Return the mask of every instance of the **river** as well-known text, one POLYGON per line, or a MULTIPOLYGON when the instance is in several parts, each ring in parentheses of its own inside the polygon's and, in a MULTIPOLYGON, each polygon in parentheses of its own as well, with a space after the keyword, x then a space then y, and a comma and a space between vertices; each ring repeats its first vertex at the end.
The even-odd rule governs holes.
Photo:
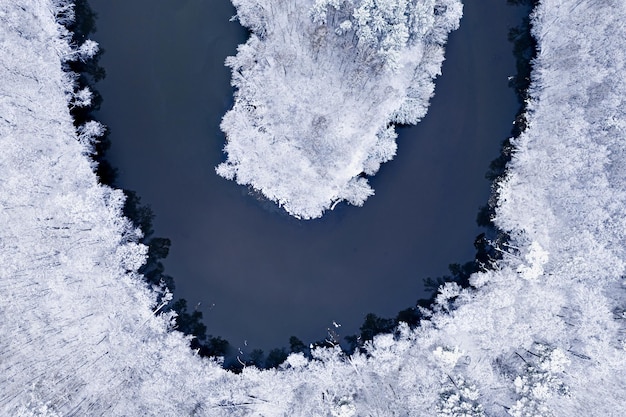
POLYGON ((92 36, 106 50, 100 62, 108 74, 96 87, 105 99, 96 117, 110 128, 112 145, 106 158, 119 170, 118 185, 135 191, 155 212, 154 235, 172 238, 172 247, 164 267, 176 282, 176 296, 188 299, 190 307, 200 303, 209 333, 226 338, 234 347, 267 349, 285 345, 292 334, 308 343, 323 338, 333 321, 341 324, 340 335, 355 334, 367 312, 390 317, 426 296, 421 279, 446 273, 448 263, 470 261, 474 255, 473 239, 482 231, 475 223, 478 208, 487 202, 491 186, 484 177, 491 160, 498 156, 500 142, 508 137, 519 105, 507 77, 515 74, 515 61, 507 35, 509 28, 519 24, 526 9, 507 5, 506 0, 466 0, 461 28, 450 36, 443 69, 427 117, 417 126, 399 129, 398 155, 370 180, 376 192, 361 209, 342 204, 319 220, 298 221, 250 195, 245 188, 216 176, 214 168, 223 158, 224 137, 219 128, 220 119, 232 104, 231 76, 222 63, 248 35, 237 23, 228 20, 236 12, 227 0, 89 0, 97 16, 97 32, 92 36))

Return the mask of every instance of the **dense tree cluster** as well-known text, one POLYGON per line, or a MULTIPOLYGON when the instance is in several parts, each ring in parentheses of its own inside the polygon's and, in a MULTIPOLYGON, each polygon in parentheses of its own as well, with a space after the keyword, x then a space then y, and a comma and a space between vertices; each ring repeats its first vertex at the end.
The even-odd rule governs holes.
MULTIPOLYGON (((515 147, 504 179, 500 183, 494 223, 509 235, 508 243, 494 248, 502 254, 491 270, 470 274, 468 289, 451 282, 440 287, 433 309, 420 309, 420 326, 396 325, 392 332, 373 335, 377 328, 389 328, 389 322, 371 317, 363 331, 372 337, 350 356, 336 346, 307 347, 293 338, 291 352, 277 369, 261 370, 253 364, 263 358, 252 357, 237 374, 222 369, 219 359, 203 358, 189 350, 190 338, 175 330, 175 314, 161 312, 170 297, 157 285, 148 285, 139 272, 149 250, 139 242, 143 233, 123 217, 124 194, 98 182, 87 149, 68 107, 75 103, 76 86, 64 63, 81 45, 70 45, 68 34, 58 22, 69 16, 70 2, 43 0, 0 3, 0 145, 0 286, 3 296, 0 315, 0 415, 51 417, 74 415, 103 416, 284 416, 436 415, 441 416, 609 416, 626 414, 626 294, 624 290, 626 235, 626 145, 626 76, 626 4, 620 1, 544 0, 536 8, 531 21, 538 48, 527 104, 527 129, 511 143, 515 147)), ((182 318, 193 324, 193 313, 180 306, 182 318)), ((279 361, 285 357, 279 352, 266 360, 279 361)))
POLYGON ((449 32, 458 26, 462 8, 459 0, 407 0, 285 1, 234 0, 239 21, 252 32, 247 43, 239 46, 237 55, 226 60, 232 71, 232 83, 237 89, 234 106, 224 117, 221 126, 227 137, 226 147, 227 160, 216 168, 220 175, 252 187, 299 218, 315 218, 341 200, 360 206, 373 192, 364 175, 376 174, 381 163, 391 160, 396 152, 394 123, 416 123, 424 116, 434 89, 433 79, 440 74, 444 46, 449 32))

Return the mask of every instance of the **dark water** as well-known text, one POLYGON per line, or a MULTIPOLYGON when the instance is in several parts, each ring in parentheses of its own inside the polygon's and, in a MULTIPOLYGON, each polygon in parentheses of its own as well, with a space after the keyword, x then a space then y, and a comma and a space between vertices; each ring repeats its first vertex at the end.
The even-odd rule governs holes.
POLYGON ((362 209, 341 205, 320 220, 301 222, 291 218, 248 195, 246 189, 214 175, 214 166, 221 162, 224 138, 219 129, 220 119, 231 103, 230 74, 222 63, 247 36, 243 28, 228 20, 235 12, 227 0, 89 0, 98 15, 96 39, 106 51, 100 62, 107 70, 107 78, 96 86, 105 99, 97 118, 110 127, 112 146, 108 158, 119 170, 118 185, 135 191, 154 209, 156 235, 172 238, 171 254, 165 262, 166 272, 176 278, 177 296, 187 298, 191 307, 200 301, 209 333, 227 338, 235 347, 245 344, 265 349, 287 344, 289 336, 296 335, 307 343, 324 337, 333 320, 342 324, 342 335, 356 333, 366 312, 391 317, 423 296, 422 278, 444 274, 449 263, 470 261, 474 255, 473 240, 481 231, 475 224, 476 210, 488 200, 490 184, 483 178, 490 161, 498 155, 500 142, 508 137, 518 105, 513 90, 507 87, 507 77, 515 73, 515 62, 507 35, 508 29, 520 23, 524 9, 507 5, 505 0, 467 0, 461 28, 450 37, 444 66, 428 116, 419 126, 400 129, 398 156, 370 180, 376 191, 362 209))

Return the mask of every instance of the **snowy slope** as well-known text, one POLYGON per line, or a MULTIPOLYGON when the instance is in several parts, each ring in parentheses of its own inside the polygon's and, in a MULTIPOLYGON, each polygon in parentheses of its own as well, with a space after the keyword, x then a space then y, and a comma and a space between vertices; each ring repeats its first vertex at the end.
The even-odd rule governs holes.
POLYGON ((195 357, 183 335, 170 329, 171 317, 158 314, 157 291, 147 288, 136 272, 146 249, 135 243, 139 234, 121 215, 122 193, 98 184, 88 157, 90 138, 83 129, 75 130, 66 104, 79 102, 71 79, 62 69, 63 60, 81 55, 67 45, 67 33, 54 21, 65 2, 45 0, 0 1, 0 290, 0 416, 368 416, 484 416, 621 416, 626 414, 626 374, 624 252, 625 127, 626 77, 624 67, 626 5, 620 1, 546 0, 534 11, 534 32, 539 44, 527 114, 529 129, 515 141, 516 151, 500 188, 496 222, 512 237, 503 259, 491 271, 474 275, 472 289, 462 290, 452 284, 442 288, 432 318, 415 331, 402 326, 394 335, 379 335, 365 352, 348 358, 335 349, 317 349, 312 360, 293 354, 279 370, 261 371, 248 367, 238 376, 222 370, 217 363, 195 357))

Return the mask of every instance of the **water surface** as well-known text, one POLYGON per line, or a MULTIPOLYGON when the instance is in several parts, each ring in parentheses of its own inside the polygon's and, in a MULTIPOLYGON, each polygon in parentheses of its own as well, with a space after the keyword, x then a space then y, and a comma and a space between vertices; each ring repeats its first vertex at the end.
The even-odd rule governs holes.
POLYGON ((515 62, 507 35, 508 29, 520 22, 524 9, 507 5, 505 0, 467 0, 461 28, 450 36, 445 62, 428 115, 418 126, 400 129, 398 155, 370 180, 377 193, 361 209, 342 204, 319 220, 298 221, 249 195, 246 189, 216 176, 213 167, 222 161, 223 134, 219 130, 219 121, 232 102, 230 75, 223 62, 247 36, 245 30, 229 19, 235 12, 228 0, 89 0, 98 15, 96 39, 106 51, 100 61, 108 75, 97 87, 105 100, 97 118, 110 127, 112 145, 108 158, 119 171, 118 186, 136 191, 154 210, 156 235, 172 238, 171 254, 165 262, 166 272, 176 278, 176 296, 187 298, 191 307, 200 301, 209 333, 224 337, 236 346, 269 348, 287 344, 289 336, 296 335, 307 343, 324 337, 333 320, 342 324, 341 335, 356 333, 366 313, 390 317, 423 297, 422 278, 444 274, 449 263, 470 261, 474 255, 473 240, 481 230, 474 224, 478 208, 487 201, 491 185, 483 178, 490 161, 498 155, 500 142, 508 137, 518 104, 507 78, 515 73, 515 62))

